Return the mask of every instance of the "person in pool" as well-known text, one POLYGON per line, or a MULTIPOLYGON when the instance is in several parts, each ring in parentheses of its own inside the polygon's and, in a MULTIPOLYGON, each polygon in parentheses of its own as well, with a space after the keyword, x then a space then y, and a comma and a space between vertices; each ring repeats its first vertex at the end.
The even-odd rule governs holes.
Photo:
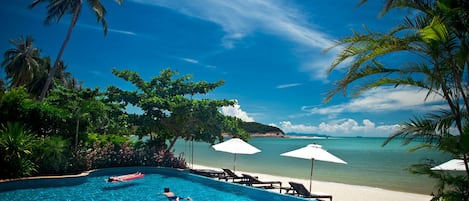
POLYGON ((107 182, 115 182, 122 181, 122 180, 116 177, 111 176, 111 178, 110 176, 107 180, 107 182))
POLYGON ((170 191, 169 187, 165 187, 164 189, 164 193, 163 194, 169 199, 167 200, 174 201, 187 200, 192 201, 192 198, 188 197, 181 197, 177 196, 172 192, 170 191))

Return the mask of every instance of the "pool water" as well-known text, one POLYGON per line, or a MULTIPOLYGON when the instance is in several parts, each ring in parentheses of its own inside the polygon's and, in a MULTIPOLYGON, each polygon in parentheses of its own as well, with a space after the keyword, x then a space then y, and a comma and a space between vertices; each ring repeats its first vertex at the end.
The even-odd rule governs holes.
MULTIPOLYGON (((103 173, 87 176, 83 181, 76 185, 52 187, 40 187, 46 185, 50 186, 50 183, 56 183, 58 182, 45 180, 35 187, 31 188, 27 188, 23 184, 15 185, 25 189, 10 190, 0 185, 0 201, 34 201, 38 200, 45 201, 72 201, 81 200, 104 201, 110 200, 117 201, 167 201, 168 199, 162 194, 164 187, 168 187, 177 195, 183 197, 190 197, 195 201, 217 201, 221 200, 234 201, 255 201, 268 199, 269 200, 283 200, 287 201, 296 200, 303 200, 295 197, 283 195, 266 191, 242 186, 189 174, 177 175, 162 173, 148 173, 140 171, 146 173, 145 177, 125 182, 116 182, 112 183, 104 181, 110 176, 114 176, 119 174, 103 173)), ((61 179, 60 184, 71 179, 61 179)), ((128 171, 125 173, 133 173, 128 171)))
POLYGON ((173 177, 157 174, 148 174, 143 178, 125 182, 121 182, 109 183, 104 181, 107 177, 111 175, 88 178, 88 182, 75 186, 56 187, 14 190, 0 193, 0 200, 17 201, 34 201, 41 200, 45 201, 72 200, 94 200, 98 201, 111 200, 155 201, 162 200, 167 201, 167 199, 162 193, 164 187, 168 187, 179 196, 186 197, 190 197, 194 200, 226 200, 249 201, 255 201, 252 199, 241 195, 220 190, 202 185, 200 183, 194 182, 177 177, 173 177))

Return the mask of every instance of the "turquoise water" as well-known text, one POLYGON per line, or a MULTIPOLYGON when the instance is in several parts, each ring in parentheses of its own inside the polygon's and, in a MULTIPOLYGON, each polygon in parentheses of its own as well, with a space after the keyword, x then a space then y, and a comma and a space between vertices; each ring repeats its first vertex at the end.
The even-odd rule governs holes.
MULTIPOLYGON (((402 146, 400 141, 394 141, 384 147, 380 146, 386 138, 331 138, 327 139, 297 138, 253 138, 248 142, 263 151, 253 155, 237 155, 236 170, 261 173, 305 179, 309 179, 311 161, 302 159, 280 156, 280 154, 289 151, 314 143, 320 144, 325 149, 347 162, 347 165, 316 161, 314 162, 313 180, 327 181, 358 185, 362 185, 402 191, 426 194, 431 194, 436 181, 425 176, 412 174, 405 170, 411 165, 422 162, 427 159, 432 159, 438 162, 444 162, 452 157, 433 151, 425 150, 409 153, 408 149, 412 147, 417 143, 406 146, 402 146)), ((233 155, 228 153, 214 151, 209 144, 200 142, 190 142, 178 141, 175 147, 175 154, 179 153, 185 157, 189 165, 192 163, 221 168, 233 168, 233 155)))
POLYGON ((98 201, 113 200, 144 201, 165 201, 169 200, 165 196, 160 194, 165 186, 170 186, 172 191, 179 196, 189 196, 195 200, 225 200, 248 201, 255 201, 255 200, 240 193, 236 194, 215 188, 209 188, 207 186, 178 177, 174 177, 157 174, 148 174, 143 178, 134 180, 127 182, 109 183, 104 181, 109 176, 90 177, 86 183, 74 186, 70 186, 43 188, 23 189, 11 191, 0 192, 0 200, 9 201, 34 201, 39 200, 43 201, 92 200, 98 201))

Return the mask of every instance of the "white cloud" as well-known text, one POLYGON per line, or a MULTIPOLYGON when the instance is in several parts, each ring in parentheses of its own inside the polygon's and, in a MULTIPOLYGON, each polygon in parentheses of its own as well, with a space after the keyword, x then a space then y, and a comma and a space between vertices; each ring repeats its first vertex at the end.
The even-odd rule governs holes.
POLYGON ((188 63, 194 64, 205 67, 206 68, 212 69, 216 68, 216 66, 202 63, 198 60, 196 59, 184 57, 177 57, 177 59, 181 60, 188 63))
POLYGON ((443 108, 445 105, 442 98, 438 96, 430 96, 424 101, 427 94, 427 91, 417 89, 412 87, 406 88, 380 87, 368 91, 358 98, 353 99, 349 102, 337 105, 327 106, 329 107, 311 106, 305 106, 301 109, 311 114, 321 114, 326 115, 348 112, 363 112, 361 111, 376 112, 394 111, 405 110, 425 110, 425 111, 443 108))
POLYGON ((275 88, 282 89, 287 88, 294 87, 302 85, 303 84, 297 83, 290 83, 292 84, 287 84, 279 85, 275 88))
POLYGON ((322 122, 318 125, 310 125, 298 124, 296 125, 289 121, 282 121, 278 127, 287 133, 293 132, 297 133, 316 134, 324 134, 334 136, 352 136, 350 137, 359 136, 369 137, 374 136, 386 137, 394 132, 400 127, 398 124, 392 125, 377 125, 373 122, 371 120, 365 119, 360 123, 353 119, 342 119, 328 122, 322 122))
POLYGON ((254 118, 250 117, 246 112, 241 109, 240 105, 236 104, 233 106, 226 106, 221 108, 221 111, 224 115, 236 117, 246 122, 253 122, 255 121, 254 118))
POLYGON ((194 59, 188 58, 181 58, 181 60, 182 60, 189 63, 198 64, 199 62, 199 61, 194 59))
POLYGON ((135 36, 138 35, 134 32, 122 30, 112 29, 108 29, 109 32, 120 33, 120 34, 131 35, 135 36))
MULTIPOLYGON (((118 33, 121 34, 134 36, 138 35, 134 32, 122 30, 120 30, 108 28, 108 32, 118 33)), ((103 31, 103 28, 100 26, 93 25, 81 24, 76 24, 80 27, 93 30, 102 31, 103 31)))
POLYGON ((327 75, 325 73, 334 58, 336 48, 324 56, 319 56, 311 59, 311 55, 322 55, 321 51, 334 45, 333 39, 325 33, 316 28, 317 26, 310 23, 315 19, 309 19, 296 7, 289 1, 251 0, 231 0, 227 1, 213 0, 198 1, 188 0, 173 1, 155 0, 132 0, 135 2, 159 6, 171 9, 188 16, 211 22, 220 26, 224 30, 225 35, 221 40, 221 44, 228 49, 236 47, 237 43, 254 32, 261 32, 267 34, 276 35, 292 42, 296 44, 298 49, 297 53, 304 58, 302 70, 311 74, 311 79, 325 80, 327 75))

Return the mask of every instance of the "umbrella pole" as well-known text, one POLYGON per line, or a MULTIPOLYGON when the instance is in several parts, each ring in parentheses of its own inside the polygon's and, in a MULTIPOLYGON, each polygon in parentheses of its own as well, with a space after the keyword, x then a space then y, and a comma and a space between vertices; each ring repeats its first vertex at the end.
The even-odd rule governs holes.
POLYGON ((191 146, 191 150, 192 148, 191 153, 191 167, 193 170, 194 162, 194 140, 192 137, 191 146))
POLYGON ((237 155, 235 152, 234 156, 234 160, 233 171, 235 172, 236 161, 236 157, 237 155))
POLYGON ((313 173, 314 159, 312 159, 311 168, 310 177, 310 181, 309 190, 311 193, 312 185, 312 177, 313 173))

